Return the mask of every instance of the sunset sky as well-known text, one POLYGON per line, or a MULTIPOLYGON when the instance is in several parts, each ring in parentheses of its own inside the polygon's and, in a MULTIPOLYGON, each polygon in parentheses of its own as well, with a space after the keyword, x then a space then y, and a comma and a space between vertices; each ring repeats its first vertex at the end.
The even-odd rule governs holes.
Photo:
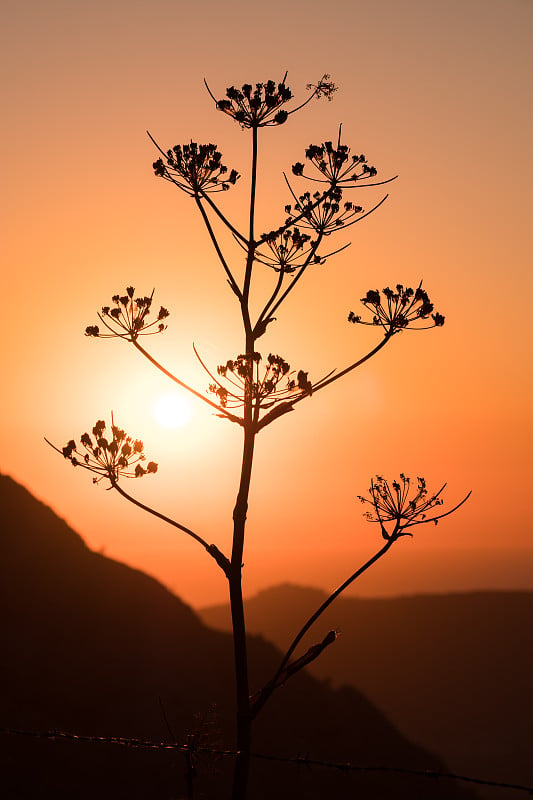
MULTIPOLYGON (((323 266, 311 267, 261 342, 264 354, 277 353, 315 380, 366 353, 379 333, 346 322, 368 290, 401 283, 416 286, 421 280, 446 322, 442 329, 402 333, 360 370, 306 401, 258 435, 245 558, 245 593, 285 580, 327 588, 338 584, 380 545, 379 532, 363 519, 357 495, 366 492, 372 475, 424 475, 432 488, 447 481, 446 500, 453 505, 472 489, 472 499, 455 516, 404 541, 354 591, 372 595, 498 586, 533 588, 533 543, 530 505, 532 425, 531 232, 533 170, 533 2, 529 0, 392 0, 319 2, 203 2, 119 0, 5 0, 2 14, 3 294, 3 385, 0 424, 0 470, 24 484, 82 535, 89 546, 151 573, 193 605, 225 599, 225 578, 196 545, 76 471, 44 443, 44 436, 61 446, 113 412, 117 423, 143 442, 149 459, 159 462, 159 473, 124 485, 135 497, 180 521, 228 553, 241 454, 241 431, 194 400, 191 419, 180 429, 165 429, 153 417, 153 405, 171 386, 126 342, 85 338, 84 327, 97 322, 97 311, 130 284, 170 310, 167 332, 143 343, 167 367, 203 392, 210 382, 193 353, 192 342, 212 369, 243 350, 239 311, 191 199, 152 174, 155 151, 146 129, 166 148, 192 140, 217 143, 226 164, 242 173, 237 186, 218 199, 238 226, 246 219, 251 136, 216 110, 203 85, 204 76, 218 98, 228 86, 284 77, 299 102, 307 97, 306 86, 329 72, 339 88, 332 102, 315 101, 281 127, 260 131, 258 228, 267 231, 283 223, 289 196, 281 174, 303 158, 307 145, 335 138, 341 122, 344 141, 378 168, 378 179, 400 176, 390 186, 355 190, 349 198, 368 208, 390 193, 378 212, 336 237, 334 245, 353 244, 323 266)), ((264 292, 275 275, 257 264, 257 292, 264 292)), ((243 253, 228 241, 228 256, 239 271, 243 253)))

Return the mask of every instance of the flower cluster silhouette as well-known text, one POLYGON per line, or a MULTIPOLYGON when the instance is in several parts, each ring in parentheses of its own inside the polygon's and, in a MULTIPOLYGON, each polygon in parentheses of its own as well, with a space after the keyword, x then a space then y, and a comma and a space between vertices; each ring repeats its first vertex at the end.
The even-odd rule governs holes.
POLYGON ((386 334, 390 335, 404 329, 422 330, 434 327, 443 327, 446 318, 438 312, 433 313, 434 307, 426 291, 421 288, 421 283, 416 290, 397 283, 395 290, 387 287, 382 290, 383 298, 378 290, 369 290, 361 301, 366 308, 373 312, 372 320, 363 320, 361 316, 350 311, 348 319, 351 323, 382 327, 386 334), (420 320, 426 321, 432 319, 432 324, 420 326, 412 325, 420 320))
POLYGON ((213 381, 208 389, 217 396, 222 407, 242 407, 249 397, 256 409, 267 409, 293 395, 312 395, 313 385, 308 379, 308 373, 300 369, 295 376, 288 363, 279 355, 269 354, 263 367, 261 367, 262 355, 256 351, 251 357, 241 354, 234 360, 229 360, 226 364, 218 366, 217 374, 226 381, 226 386, 212 374, 213 381))
POLYGON ((292 167, 292 173, 298 177, 304 177, 310 180, 321 183, 329 183, 334 187, 341 183, 350 185, 358 181, 374 178, 377 174, 377 169, 367 163, 365 155, 350 155, 351 148, 341 143, 341 130, 339 129, 338 141, 336 148, 330 140, 318 145, 312 144, 305 150, 305 157, 318 172, 321 177, 314 177, 305 173, 305 165, 301 162, 295 163, 292 167))
POLYGON ((191 141, 190 144, 176 145, 165 153, 156 145, 164 157, 156 160, 153 165, 155 175, 168 180, 190 196, 198 196, 214 192, 225 191, 235 184, 240 176, 236 170, 232 169, 227 176, 228 169, 221 161, 222 157, 215 144, 199 144, 191 141))
POLYGON ((126 288, 126 295, 117 295, 112 296, 113 307, 103 306, 98 316, 108 332, 103 334, 97 325, 86 326, 85 332, 87 336, 105 338, 122 338, 134 342, 139 336, 159 333, 165 330, 167 326, 161 321, 169 316, 168 310, 161 306, 156 319, 152 322, 148 322, 146 317, 150 314, 154 292, 149 296, 134 298, 135 290, 132 286, 126 288))
POLYGON ((408 528, 418 525, 432 522, 437 525, 439 519, 452 513, 460 507, 469 497, 470 493, 458 504, 445 513, 430 513, 443 505, 442 493, 445 488, 446 484, 433 494, 429 494, 425 479, 421 477, 416 478, 416 483, 401 472, 399 478, 390 482, 381 476, 377 476, 372 480, 368 493, 369 497, 359 495, 358 499, 364 504, 372 505, 372 510, 365 512, 365 516, 369 521, 379 523, 382 535, 387 541, 411 534, 406 532, 408 528), (391 524, 388 528, 387 523, 391 524))
POLYGON ((317 84, 307 84, 307 89, 312 90, 312 94, 304 103, 288 111, 281 108, 293 98, 292 90, 286 85, 287 72, 282 80, 277 83, 273 80, 253 84, 243 84, 240 89, 234 86, 227 88, 225 98, 216 100, 207 83, 205 84, 218 109, 233 119, 243 128, 257 129, 261 127, 276 126, 285 123, 289 115, 299 110, 313 98, 326 97, 329 101, 336 90, 336 86, 331 80, 329 74, 324 74, 317 84))
POLYGON ((112 437, 106 436, 106 422, 99 419, 92 428, 93 440, 87 432, 81 435, 80 440, 83 450, 79 450, 76 442, 72 439, 60 450, 52 445, 59 452, 75 467, 79 466, 95 474, 92 483, 99 483, 103 478, 109 479, 112 485, 118 483, 120 477, 137 478, 157 472, 158 465, 150 460, 144 468, 143 463, 146 458, 144 452, 144 445, 142 441, 129 436, 112 421, 110 432, 112 437))
MULTIPOLYGON (((285 205, 285 212, 298 218, 301 227, 308 228, 327 236, 342 227, 348 227, 358 221, 360 215, 364 210, 362 206, 356 205, 350 201, 341 202, 343 196, 341 187, 336 187, 327 192, 325 197, 319 192, 313 193, 305 192, 297 198, 289 184, 290 191, 294 199, 294 205, 285 205)), ((287 224, 291 224, 292 216, 287 219, 287 224)))
POLYGON ((308 256, 312 252, 312 263, 321 263, 321 259, 315 250, 316 243, 312 242, 310 235, 300 232, 299 228, 295 227, 291 229, 283 228, 262 234, 255 253, 255 259, 261 263, 271 267, 278 272, 291 273, 305 265, 308 256), (259 247, 264 244, 269 252, 260 252, 259 247))

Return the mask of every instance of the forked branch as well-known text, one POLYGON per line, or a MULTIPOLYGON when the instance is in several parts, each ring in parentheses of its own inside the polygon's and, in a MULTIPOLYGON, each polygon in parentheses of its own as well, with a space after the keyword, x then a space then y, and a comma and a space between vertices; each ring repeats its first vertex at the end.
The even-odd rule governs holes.
POLYGON ((303 657, 291 662, 290 660, 301 640, 332 603, 357 579, 388 552, 394 543, 404 536, 412 536, 406 529, 422 524, 435 523, 458 510, 470 497, 471 491, 449 511, 434 514, 431 510, 442 506, 443 501, 441 496, 446 484, 432 495, 428 494, 425 478, 418 478, 416 487, 413 491, 411 479, 402 474, 399 480, 395 480, 390 483, 380 476, 372 480, 369 492, 370 499, 360 496, 360 500, 371 505, 374 510, 366 513, 366 517, 370 521, 379 523, 385 543, 377 552, 334 591, 326 599, 308 619, 294 638, 273 677, 251 700, 252 715, 256 716, 275 690, 321 654, 324 649, 335 640, 335 632, 329 631, 321 643, 312 646, 303 657))

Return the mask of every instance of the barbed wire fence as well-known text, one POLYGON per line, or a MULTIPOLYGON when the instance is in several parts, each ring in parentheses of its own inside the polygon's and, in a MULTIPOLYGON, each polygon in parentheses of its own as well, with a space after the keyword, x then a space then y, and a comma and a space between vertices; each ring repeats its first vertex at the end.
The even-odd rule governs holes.
MULTIPOLYGON (((250 755, 252 759, 302 766, 327 768, 343 772, 391 773, 415 776, 436 780, 452 780, 482 786, 520 792, 533 796, 533 786, 514 783, 496 781, 449 772, 429 769, 419 769, 381 765, 365 765, 348 762, 335 762, 298 755, 292 757, 252 752, 250 755)), ((54 740, 62 739, 79 743, 112 744, 130 748, 180 751, 192 757, 199 754, 207 754, 219 757, 232 758, 240 755, 239 750, 223 749, 195 743, 192 736, 187 743, 160 742, 143 739, 106 736, 91 736, 56 730, 34 731, 0 727, 0 734, 54 740)))

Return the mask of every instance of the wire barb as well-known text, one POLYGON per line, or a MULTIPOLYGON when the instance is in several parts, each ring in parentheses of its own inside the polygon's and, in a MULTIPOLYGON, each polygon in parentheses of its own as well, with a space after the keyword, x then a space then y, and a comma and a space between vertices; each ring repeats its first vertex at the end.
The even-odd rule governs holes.
MULTIPOLYGON (((431 779, 445 779, 485 786, 523 792, 533 796, 533 786, 515 783, 494 781, 458 773, 427 769, 420 769, 383 765, 366 765, 349 762, 337 762, 301 756, 281 756, 258 752, 250 752, 250 758, 277 763, 313 766, 327 768, 347 772, 379 772, 411 775, 431 779)), ((0 734, 56 740, 64 739, 82 744, 86 743, 97 744, 115 744, 136 749, 169 750, 210 754, 217 756, 233 758, 242 755, 241 750, 217 748, 204 745, 154 741, 140 738, 132 738, 104 736, 90 736, 55 730, 36 731, 7 728, 1 727, 0 734)))

